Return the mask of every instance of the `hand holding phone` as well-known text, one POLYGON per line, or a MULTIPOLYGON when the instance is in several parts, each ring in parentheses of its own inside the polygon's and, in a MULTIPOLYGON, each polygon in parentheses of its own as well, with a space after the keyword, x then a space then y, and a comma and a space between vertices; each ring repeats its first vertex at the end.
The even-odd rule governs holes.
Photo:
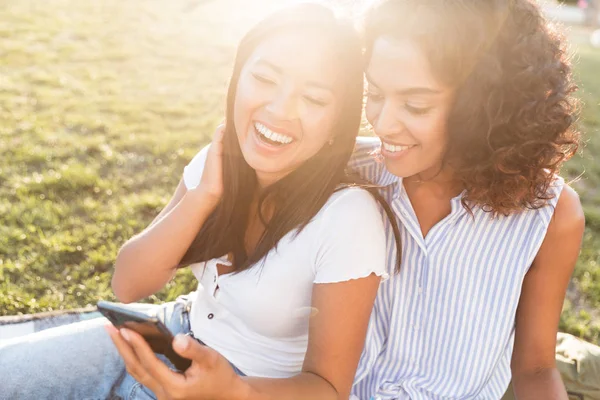
POLYGON ((179 371, 185 371, 191 364, 191 360, 182 357, 173 350, 172 345, 174 335, 164 324, 158 317, 146 314, 136 310, 123 304, 104 301, 99 301, 97 305, 99 311, 117 328, 125 328, 130 329, 140 334, 147 342, 154 352, 165 355, 179 371))

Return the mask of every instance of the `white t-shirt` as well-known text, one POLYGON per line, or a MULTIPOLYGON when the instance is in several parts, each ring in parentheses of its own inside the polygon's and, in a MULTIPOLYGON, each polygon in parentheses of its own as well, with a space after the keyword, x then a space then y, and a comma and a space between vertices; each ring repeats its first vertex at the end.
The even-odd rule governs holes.
MULTIPOLYGON (((192 294, 193 302, 190 316, 191 326, 194 336, 216 350, 248 376, 283 378, 298 374, 301 370, 307 349, 309 316, 314 312, 311 306, 313 285, 345 281, 365 277, 373 273, 385 278, 386 260, 385 232, 379 207, 371 195, 362 189, 348 188, 333 194, 311 222, 295 237, 295 229, 283 237, 275 248, 268 253, 264 262, 240 273, 218 275, 216 263, 227 264, 225 257, 195 264, 190 267, 199 282, 198 290, 192 294)), ((184 183, 188 189, 196 187, 200 180, 207 153, 206 148, 197 154, 184 171, 184 183)))

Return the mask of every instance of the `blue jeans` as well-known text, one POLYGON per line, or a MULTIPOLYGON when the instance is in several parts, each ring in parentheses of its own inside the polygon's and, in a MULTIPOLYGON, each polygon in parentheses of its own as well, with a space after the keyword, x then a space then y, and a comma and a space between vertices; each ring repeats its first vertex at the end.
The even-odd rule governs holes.
MULTIPOLYGON (((121 400, 156 399, 153 393, 128 374, 123 361, 103 326, 109 322, 103 317, 45 330, 40 332, 9 340, 0 344, 0 399, 29 399, 33 400, 50 399, 83 399, 98 400, 102 399, 121 400)), ((185 298, 181 298, 176 301, 159 305, 148 305, 148 310, 156 314, 174 334, 183 333, 190 333, 189 314, 189 304, 185 298)), ((156 355, 172 368, 176 369, 163 355, 156 355)), ((233 367, 239 375, 244 375, 238 369, 233 367)))

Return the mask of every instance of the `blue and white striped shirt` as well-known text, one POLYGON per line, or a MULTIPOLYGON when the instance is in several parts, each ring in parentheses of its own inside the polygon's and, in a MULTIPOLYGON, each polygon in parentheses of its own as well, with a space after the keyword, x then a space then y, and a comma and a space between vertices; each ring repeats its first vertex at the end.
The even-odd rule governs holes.
POLYGON ((376 138, 360 138, 350 166, 372 182, 384 186, 382 192, 397 217, 402 239, 402 262, 400 274, 394 275, 396 251, 393 233, 388 222, 387 230, 388 267, 391 278, 381 284, 370 321, 366 344, 357 373, 353 393, 359 400, 418 399, 436 400, 459 399, 501 399, 511 378, 510 365, 514 339, 515 317, 523 280, 543 241, 564 181, 559 177, 551 188, 555 197, 546 207, 494 218, 479 208, 474 208, 472 217, 461 204, 461 196, 452 199, 450 214, 431 229, 424 239, 419 224, 401 180, 389 172, 369 154, 381 144, 376 138))

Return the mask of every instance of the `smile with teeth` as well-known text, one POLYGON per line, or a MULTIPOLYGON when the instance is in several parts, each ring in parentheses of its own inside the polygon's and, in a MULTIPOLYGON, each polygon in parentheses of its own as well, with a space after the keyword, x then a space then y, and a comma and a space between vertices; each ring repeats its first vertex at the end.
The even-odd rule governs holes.
POLYGON ((409 149, 413 147, 415 147, 415 145, 395 145, 389 144, 385 142, 382 142, 383 148, 387 151, 391 153, 404 151, 409 149))
POLYGON ((259 122, 255 122, 254 125, 255 128, 262 138, 265 138, 272 142, 283 145, 291 143, 294 139, 287 135, 280 133, 274 132, 259 122))

